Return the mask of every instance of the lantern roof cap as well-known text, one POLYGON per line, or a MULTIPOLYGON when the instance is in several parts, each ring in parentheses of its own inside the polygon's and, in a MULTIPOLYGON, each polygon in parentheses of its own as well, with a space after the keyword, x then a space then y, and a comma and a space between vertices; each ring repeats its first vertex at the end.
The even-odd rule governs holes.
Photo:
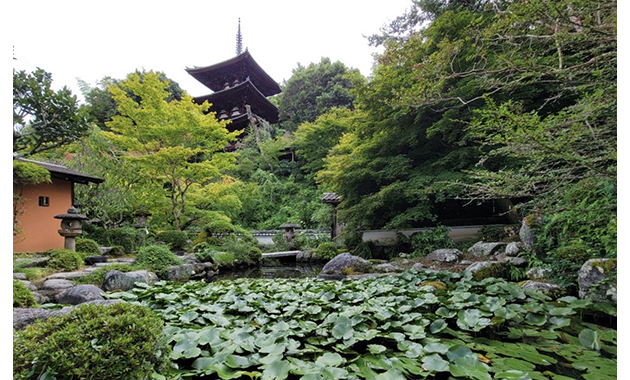
POLYGON ((80 214, 79 215, 76 209, 77 208, 71 207, 68 209, 68 213, 64 214, 55 215, 54 218, 57 219, 65 219, 84 220, 88 220, 87 216, 80 214))

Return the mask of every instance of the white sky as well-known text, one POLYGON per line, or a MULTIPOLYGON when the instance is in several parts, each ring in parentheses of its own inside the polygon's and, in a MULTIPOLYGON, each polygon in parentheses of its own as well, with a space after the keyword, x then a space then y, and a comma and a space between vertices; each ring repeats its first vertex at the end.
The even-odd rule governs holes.
POLYGON ((370 75, 374 60, 372 54, 380 50, 369 46, 365 37, 379 32, 380 28, 410 7, 411 0, 368 1, 364 0, 325 0, 313 1, 261 0, 185 1, 178 2, 129 0, 101 2, 89 1, 26 1, 14 2, 12 15, 23 15, 11 18, 12 39, 15 55, 14 68, 30 70, 40 67, 53 74, 53 87, 69 86, 80 97, 76 77, 93 85, 106 75, 121 80, 129 73, 139 69, 162 71, 191 95, 198 96, 211 92, 184 71, 186 67, 210 65, 234 57, 238 22, 240 16, 243 42, 260 66, 279 84, 288 79, 298 64, 307 65, 324 57, 343 62, 346 66, 359 69, 364 76, 370 75))

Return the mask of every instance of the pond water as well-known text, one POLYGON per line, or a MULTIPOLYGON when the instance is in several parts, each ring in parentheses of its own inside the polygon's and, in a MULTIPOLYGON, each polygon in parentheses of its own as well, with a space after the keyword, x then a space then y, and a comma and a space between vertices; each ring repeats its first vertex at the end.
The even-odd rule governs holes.
POLYGON ((215 276, 209 281, 212 282, 224 280, 231 280, 239 278, 250 278, 254 279, 261 278, 267 279, 284 278, 300 278, 317 277, 319 274, 325 263, 302 263, 289 262, 271 266, 263 266, 242 270, 226 271, 215 276))

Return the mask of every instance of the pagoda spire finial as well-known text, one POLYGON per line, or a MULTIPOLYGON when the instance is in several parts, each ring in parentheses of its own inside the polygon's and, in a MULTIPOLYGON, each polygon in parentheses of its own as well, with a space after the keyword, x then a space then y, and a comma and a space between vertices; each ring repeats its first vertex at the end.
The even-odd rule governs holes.
POLYGON ((239 16, 238 23, 238 30, 236 38, 236 54, 239 55, 241 54, 243 50, 242 39, 240 24, 240 18, 239 16))

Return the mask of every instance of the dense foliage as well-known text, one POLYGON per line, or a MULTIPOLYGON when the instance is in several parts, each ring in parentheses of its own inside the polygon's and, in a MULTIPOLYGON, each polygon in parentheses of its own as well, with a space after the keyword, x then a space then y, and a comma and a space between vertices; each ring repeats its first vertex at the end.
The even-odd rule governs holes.
POLYGON ((181 264, 184 262, 176 256, 166 245, 148 245, 140 248, 136 254, 135 263, 159 274, 166 270, 169 266, 181 264))
POLYGON ((67 249, 53 249, 48 251, 47 251, 46 255, 50 258, 45 265, 50 268, 61 271, 72 271, 77 269, 84 265, 84 256, 82 253, 67 249))
POLYGON ((29 289, 21 281, 17 279, 13 279, 13 307, 26 308, 35 306, 37 303, 33 295, 29 289))
POLYGON ((65 86, 56 92, 52 88, 52 75, 44 70, 37 68, 34 72, 18 71, 13 71, 13 152, 26 156, 35 154, 66 145, 84 136, 89 130, 90 125, 87 119, 85 107, 79 106, 76 96, 65 86))
POLYGON ((306 122, 313 122, 317 117, 333 107, 343 107, 352 108, 355 96, 350 90, 363 82, 363 78, 357 69, 349 69, 342 63, 338 61, 333 63, 329 58, 322 57, 320 63, 312 63, 305 67, 299 64, 297 68, 293 70, 292 76, 283 84, 278 103, 280 123, 285 130, 295 131, 300 124, 306 122))
POLYGON ((13 234, 16 235, 22 232, 19 222, 19 217, 23 212, 24 205, 28 200, 23 197, 23 193, 26 186, 43 183, 50 183, 51 181, 49 171, 34 163, 13 160, 13 234))
POLYGON ((101 251, 100 251, 98 243, 94 240, 86 238, 76 238, 75 245, 75 250, 82 253, 93 256, 101 255, 101 251))
POLYGON ((616 330, 593 323, 608 324, 617 312, 611 305, 565 297, 554 301, 541 293, 525 291, 517 284, 493 278, 479 282, 471 280, 470 273, 411 272, 396 276, 335 282, 312 279, 292 280, 239 280, 215 283, 191 282, 179 285, 162 283, 112 295, 151 307, 163 316, 167 325, 165 331, 173 348, 172 357, 183 377, 206 375, 211 378, 230 379, 259 376, 263 379, 433 379, 451 376, 482 380, 497 379, 564 379, 606 380, 616 378, 616 330))
POLYGON ((96 305, 83 305, 66 315, 54 316, 44 321, 38 321, 21 331, 15 333, 13 357, 13 367, 14 379, 136 379, 141 380, 150 379, 153 372, 166 372, 169 368, 170 347, 166 344, 162 331, 164 324, 161 318, 148 308, 124 303, 118 303, 110 306, 96 305))
POLYGON ((172 250, 178 251, 183 249, 188 243, 188 236, 185 231, 179 231, 176 230, 172 231, 162 231, 156 234, 155 239, 158 241, 166 243, 170 248, 172 250))

